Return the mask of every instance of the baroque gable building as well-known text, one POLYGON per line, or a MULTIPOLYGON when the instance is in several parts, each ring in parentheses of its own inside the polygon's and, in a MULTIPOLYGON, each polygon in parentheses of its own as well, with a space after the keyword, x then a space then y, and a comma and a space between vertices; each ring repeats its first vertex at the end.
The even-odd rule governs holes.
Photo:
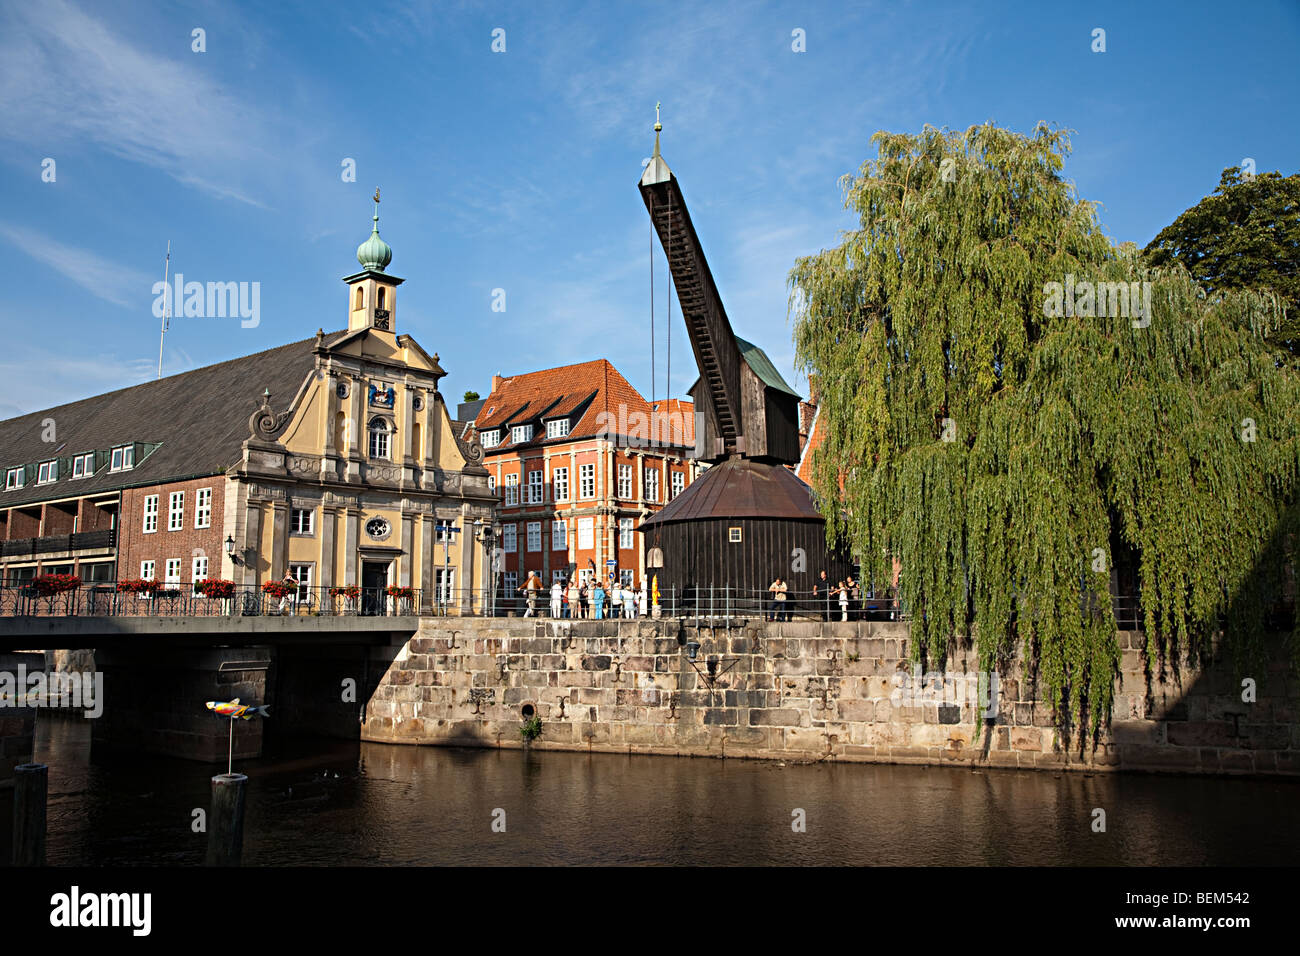
POLYGON ((362 270, 346 277, 348 328, 233 360, 1 422, 0 447, 6 479, 0 498, 1 574, 10 583, 53 572, 76 573, 87 583, 149 577, 182 590, 201 580, 220 577, 251 586, 292 574, 300 583, 300 606, 327 599, 328 588, 355 585, 379 595, 395 584, 420 591, 420 610, 477 611, 474 592, 483 588, 493 497, 477 442, 458 439, 438 385, 446 371, 411 336, 397 332, 397 289, 403 280, 386 272, 393 250, 379 237, 377 208, 371 235, 356 252, 362 270), (50 419, 56 424, 57 443, 44 440, 50 419))

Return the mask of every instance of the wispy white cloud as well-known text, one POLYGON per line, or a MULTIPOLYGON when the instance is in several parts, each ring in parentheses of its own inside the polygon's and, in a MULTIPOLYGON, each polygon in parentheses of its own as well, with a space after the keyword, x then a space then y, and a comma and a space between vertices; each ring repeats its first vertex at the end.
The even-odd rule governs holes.
POLYGON ((70 402, 134 385, 154 378, 156 373, 156 359, 122 358, 112 354, 78 357, 40 347, 24 346, 9 350, 0 362, 0 381, 4 382, 4 400, 0 402, 0 417, 9 418, 50 407, 53 401, 70 402))
POLYGON ((154 282, 162 277, 149 277, 137 270, 129 269, 87 250, 62 243, 26 226, 20 229, 8 223, 0 223, 0 236, 35 260, 55 270, 65 277, 103 300, 122 306, 138 306, 152 302, 151 289, 154 282))
POLYGON ((45 0, 40 4, 8 4, 0 14, 0 112, 6 116, 0 136, 52 151, 60 146, 81 149, 91 143, 117 156, 163 170, 178 181, 218 197, 261 206, 250 170, 265 170, 269 158, 264 148, 275 125, 260 105, 241 101, 203 71, 201 56, 189 62, 137 46, 67 0, 45 0))

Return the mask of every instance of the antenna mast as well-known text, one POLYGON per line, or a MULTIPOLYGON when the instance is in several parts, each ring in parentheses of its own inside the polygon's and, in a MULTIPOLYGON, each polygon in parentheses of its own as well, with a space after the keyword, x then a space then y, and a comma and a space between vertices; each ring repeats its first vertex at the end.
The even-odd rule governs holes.
POLYGON ((159 357, 158 362, 157 379, 161 378, 163 355, 163 341, 168 328, 169 308, 171 297, 169 285, 170 239, 168 241, 165 263, 164 288, 163 292, 164 300, 164 311, 161 324, 159 357))

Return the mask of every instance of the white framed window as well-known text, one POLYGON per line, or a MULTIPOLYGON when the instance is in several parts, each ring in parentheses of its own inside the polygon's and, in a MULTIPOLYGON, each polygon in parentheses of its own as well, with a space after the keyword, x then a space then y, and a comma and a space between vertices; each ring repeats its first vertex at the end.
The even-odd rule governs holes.
POLYGON ((294 535, 310 536, 314 534, 314 510, 294 508, 291 511, 290 533, 294 535))
POLYGON ((515 597, 518 586, 518 571, 506 571, 503 575, 505 597, 510 598, 515 597))
POLYGON ((453 601, 454 595, 455 568, 448 568, 444 567, 435 569, 435 601, 441 605, 448 605, 453 601))
POLYGON ((569 469, 566 467, 557 467, 552 471, 553 483, 553 500, 557 502, 563 502, 568 500, 569 496, 569 469))
POLYGON ((485 449, 491 448, 500 444, 500 429, 493 429, 480 433, 480 445, 485 449))
POLYGON ((556 420, 548 421, 546 424, 548 439, 567 436, 569 432, 569 418, 563 418, 556 420))
POLYGON ((435 542, 440 544, 445 542, 449 544, 454 543, 455 539, 455 534, 459 533, 459 527, 455 525, 451 519, 438 519, 435 524, 434 535, 435 542))
POLYGON ((184 524, 184 491, 169 493, 168 531, 176 531, 183 530, 184 524))
POLYGON ((526 528, 527 542, 527 550, 531 552, 541 551, 541 521, 527 522, 526 528))
POLYGON ((565 584, 567 581, 567 569, 552 569, 552 584, 556 583, 565 584))
POLYGON ((628 568, 626 569, 620 569, 619 574, 620 583, 625 587, 631 587, 633 582, 634 573, 633 569, 628 568))
POLYGON ((153 580, 155 575, 155 562, 151 560, 141 562, 140 578, 144 580, 153 580))
POLYGON ((579 466, 580 474, 580 496, 584 499, 595 498, 595 464, 585 464, 579 466))
POLYGON ((40 463, 38 467, 38 484, 50 483, 56 481, 58 477, 58 464, 57 460, 54 460, 40 463))
POLYGON ((110 471, 128 470, 133 468, 133 452, 134 450, 132 445, 126 445, 112 449, 110 461, 110 471))
POLYGON ((728 531, 729 537, 729 543, 742 543, 743 532, 741 527, 729 527, 728 531))
POLYGON ((503 525, 503 550, 507 553, 515 553, 517 550, 517 525, 513 523, 503 525))
POLYGON ((619 548, 629 548, 633 547, 634 541, 634 519, 630 518, 620 518, 618 522, 619 538, 619 548))
POLYGON ((20 489, 24 486, 25 476, 25 467, 9 468, 6 473, 6 479, 5 490, 15 490, 20 489))
POLYGON ((533 504, 539 504, 543 502, 543 481, 544 477, 542 469, 536 469, 528 472, 528 503, 533 504))
POLYGON ((644 474, 645 499, 650 502, 655 502, 659 501, 659 471, 651 466, 646 466, 644 474))
POLYGON ((567 527, 566 522, 562 519, 554 519, 552 522, 552 550, 567 550, 567 527))
POLYGON ((580 549, 592 549, 594 546, 594 517, 582 517, 577 519, 577 547, 580 549))
POLYGON ((490 492, 494 494, 496 493, 496 479, 495 475, 488 475, 488 487, 490 492))
POLYGON ((511 443, 523 443, 531 440, 533 432, 533 427, 531 424, 512 426, 511 431, 511 443))
POLYGON ((595 576, 595 572, 589 568, 584 569, 580 569, 578 578, 580 586, 585 585, 590 585, 595 576))
POLYGON ((197 489, 196 496, 195 529, 208 528, 211 524, 212 496, 212 488, 197 489))
POLYGON ((208 575, 209 559, 205 556, 195 556, 192 560, 192 566, 191 579, 192 583, 207 579, 208 575))
POLYGON ((631 465, 625 465, 619 464, 617 478, 618 497, 622 499, 630 499, 633 495, 633 469, 631 465))
POLYGON ((381 418, 374 418, 369 425, 369 458, 387 460, 390 456, 390 430, 387 422, 381 418))
POLYGON ((93 476, 94 470, 94 453, 88 453, 74 457, 72 467, 72 478, 81 478, 93 476))
POLYGON ((154 533, 157 531, 159 506, 159 495, 155 494, 144 497, 143 512, 143 533, 154 533))
POLYGON ((313 563, 296 563, 289 565, 289 574, 299 583, 296 597, 297 601, 306 601, 309 596, 312 581, 313 563))
POLYGON ((510 474, 505 476, 505 494, 504 503, 507 505, 517 505, 519 502, 519 474, 510 474))
POLYGON ((180 585, 181 575, 181 558, 172 558, 165 561, 165 572, 164 585, 169 588, 180 585))
POLYGON ((685 473, 680 471, 671 471, 671 495, 674 499, 684 491, 685 478, 685 473))

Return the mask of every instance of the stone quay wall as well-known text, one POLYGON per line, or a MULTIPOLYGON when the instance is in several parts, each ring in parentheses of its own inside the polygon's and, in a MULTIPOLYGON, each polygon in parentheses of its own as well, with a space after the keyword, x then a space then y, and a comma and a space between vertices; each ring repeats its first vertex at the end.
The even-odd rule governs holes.
MULTIPOLYGON (((1300 775, 1300 685, 1281 660, 1256 677, 1257 701, 1246 703, 1228 664, 1147 675, 1140 633, 1121 632, 1122 667, 1112 721, 1095 748, 1065 747, 1033 680, 1017 665, 997 683, 996 716, 987 716, 973 680, 961 702, 927 700, 911 681, 919 699, 901 707, 897 692, 909 688, 908 625, 889 622, 755 622, 738 629, 689 628, 674 621, 553 621, 427 618, 405 646, 373 650, 372 673, 381 674, 363 713, 362 739, 390 743, 514 748, 523 746, 520 729, 530 712, 544 722, 535 749, 820 761, 824 760, 1096 771, 1124 770, 1216 774, 1300 775), (690 660, 687 642, 699 642, 695 662, 690 660)), ((949 673, 977 671, 973 652, 948 663, 949 673)))

